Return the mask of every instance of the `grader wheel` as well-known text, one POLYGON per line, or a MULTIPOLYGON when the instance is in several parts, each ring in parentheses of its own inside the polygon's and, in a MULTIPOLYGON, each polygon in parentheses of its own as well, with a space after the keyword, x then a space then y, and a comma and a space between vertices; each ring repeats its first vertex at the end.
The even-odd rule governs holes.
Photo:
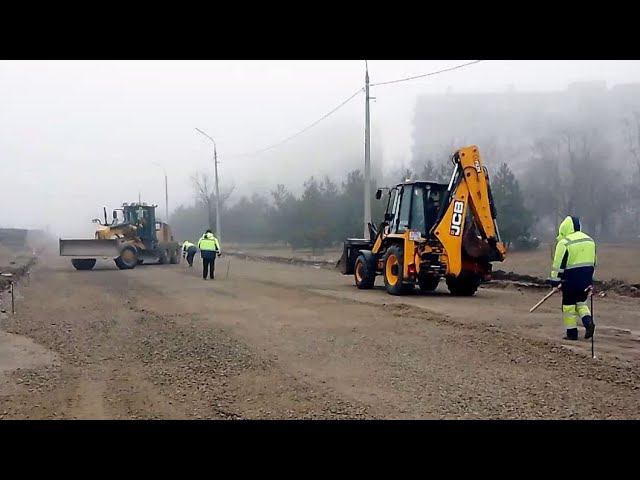
POLYGON ((125 247, 121 252, 119 256, 114 260, 119 269, 133 269, 138 263, 138 259, 136 251, 133 247, 125 247))

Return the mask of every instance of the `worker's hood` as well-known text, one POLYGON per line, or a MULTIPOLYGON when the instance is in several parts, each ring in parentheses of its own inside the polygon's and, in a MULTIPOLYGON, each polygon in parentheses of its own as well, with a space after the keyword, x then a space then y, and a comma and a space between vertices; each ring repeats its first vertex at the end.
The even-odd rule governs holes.
POLYGON ((570 234, 580 230, 580 223, 578 217, 568 216, 561 222, 559 228, 558 235, 555 240, 560 240, 564 238, 570 234))

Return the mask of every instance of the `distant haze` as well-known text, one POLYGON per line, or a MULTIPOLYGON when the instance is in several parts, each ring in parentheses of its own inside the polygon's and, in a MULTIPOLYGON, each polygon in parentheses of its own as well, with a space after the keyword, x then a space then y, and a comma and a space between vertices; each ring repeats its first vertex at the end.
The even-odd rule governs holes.
MULTIPOLYGON (((100 215, 104 205, 109 211, 124 202, 137 201, 139 192, 143 201, 159 204, 159 215, 164 218, 164 183, 162 165, 169 176, 170 209, 194 202, 190 176, 197 169, 213 170, 211 142, 195 131, 196 126, 216 138, 222 184, 235 183, 234 198, 256 191, 265 194, 280 182, 297 191, 308 177, 328 175, 338 180, 348 171, 362 167, 364 150, 364 98, 361 94, 337 112, 297 138, 267 152, 249 157, 233 157, 272 145, 311 124, 364 85, 364 60, 346 61, 0 61, 0 186, 1 190, 0 227, 49 228, 55 234, 69 237, 91 235, 94 230, 91 219, 100 215)), ((640 82, 640 61, 488 61, 466 68, 405 83, 372 88, 372 157, 377 175, 410 162, 416 149, 413 123, 417 98, 426 95, 443 95, 448 92, 565 91, 571 82, 602 81, 605 87, 640 82)), ((368 61, 372 83, 435 71, 467 61, 378 61, 368 61)), ((455 117, 473 115, 472 105, 457 101, 452 111, 443 112, 442 123, 455 124, 455 117)), ((474 131, 464 131, 464 140, 475 144, 474 131)), ((476 123, 489 125, 493 118, 477 118, 476 123)))

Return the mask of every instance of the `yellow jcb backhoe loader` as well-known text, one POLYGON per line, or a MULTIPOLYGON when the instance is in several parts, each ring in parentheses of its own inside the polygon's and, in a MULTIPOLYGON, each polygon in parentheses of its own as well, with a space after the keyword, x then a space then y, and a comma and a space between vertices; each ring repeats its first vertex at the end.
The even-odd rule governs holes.
MULTIPOLYGON (((376 228, 369 223, 370 239, 347 239, 344 244, 343 254, 340 262, 343 274, 353 274, 358 289, 369 289, 373 287, 377 275, 382 275, 388 293, 398 295, 409 293, 417 283, 422 291, 432 291, 436 289, 441 278, 445 278, 449 290, 453 295, 470 296, 474 294, 481 282, 491 280, 492 262, 505 260, 506 249, 500 238, 496 220, 496 213, 490 187, 487 169, 483 166, 477 146, 469 146, 456 151, 451 157, 454 167, 450 182, 446 184, 424 181, 407 181, 389 189, 384 221, 376 228)), ((376 192, 376 199, 382 198, 382 188, 376 192)))

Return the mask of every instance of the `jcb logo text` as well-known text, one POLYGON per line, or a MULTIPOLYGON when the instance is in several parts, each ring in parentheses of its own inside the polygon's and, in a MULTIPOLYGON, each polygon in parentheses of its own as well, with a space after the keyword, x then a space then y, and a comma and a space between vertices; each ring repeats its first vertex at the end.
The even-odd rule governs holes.
POLYGON ((461 227, 463 218, 464 206, 464 202, 456 200, 454 204, 453 212, 451 224, 450 234, 454 236, 459 236, 461 233, 461 227))

